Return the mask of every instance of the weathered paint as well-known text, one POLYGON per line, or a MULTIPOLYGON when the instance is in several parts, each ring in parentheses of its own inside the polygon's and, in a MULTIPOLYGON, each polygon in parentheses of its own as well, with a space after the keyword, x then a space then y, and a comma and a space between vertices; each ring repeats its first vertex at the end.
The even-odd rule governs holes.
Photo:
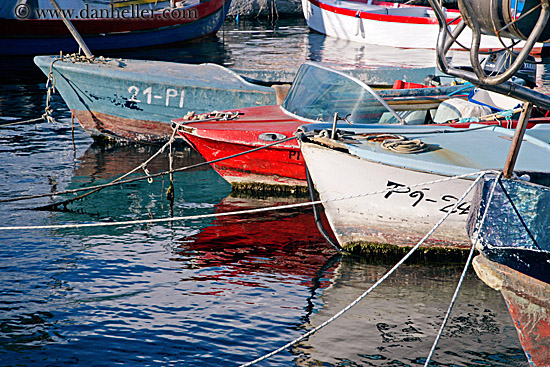
POLYGON ((107 138, 115 140, 121 140, 136 141, 150 143, 160 143, 173 133, 170 125, 157 121, 123 118, 94 111, 80 110, 71 110, 83 128, 94 138, 107 138))
MULTIPOLYGON (((180 131, 181 135, 208 161, 239 153, 271 143, 260 139, 261 134, 278 134, 285 137, 291 137, 299 127, 303 130, 311 132, 316 129, 330 129, 332 124, 315 124, 303 125, 304 121, 288 116, 280 106, 262 106, 240 109, 239 119, 227 121, 216 121, 194 122, 180 118, 173 121, 185 123, 185 128, 180 131)), ((247 191, 252 190, 277 192, 281 190, 293 192, 306 185, 304 163, 297 141, 292 140, 267 149, 214 164, 213 168, 237 189, 247 191)), ((437 155, 449 165, 468 164, 468 159, 453 151, 443 149, 437 151, 437 155)), ((470 123, 456 123, 424 126, 427 130, 456 128, 468 128, 470 123)), ((356 125, 352 127, 346 126, 343 130, 361 131, 361 127, 356 125)), ((498 126, 499 122, 492 121, 485 124, 498 126)), ((546 122, 548 119, 533 119, 534 122, 546 122)), ((412 127, 413 130, 419 131, 418 127, 412 127)), ((380 129, 393 129, 387 126, 380 129)), ((473 167, 478 163, 470 162, 473 167)), ((438 92, 437 88, 429 88, 438 92)), ((513 134, 509 130, 506 135, 513 134)), ((517 122, 512 121, 511 126, 517 122)), ((394 92, 389 92, 394 96, 394 92)))
MULTIPOLYGON (((441 179, 441 176, 425 172, 411 171, 392 166, 367 161, 356 156, 310 143, 301 143, 301 149, 316 189, 324 203, 325 213, 340 245, 344 248, 362 243, 392 244, 398 246, 414 246, 456 202, 472 182, 465 179, 421 186, 406 190, 399 188, 441 179), (393 190, 374 195, 363 196, 368 193, 386 190, 393 190)), ((457 212, 452 214, 428 240, 425 245, 440 247, 465 248, 470 247, 465 224, 469 206, 468 198, 465 203, 461 204, 457 212)))
POLYGON ((481 254, 473 259, 473 266, 479 278, 492 288, 501 292, 506 302, 511 316, 517 331, 519 339, 531 366, 548 366, 550 362, 550 285, 506 266, 489 260, 481 254))
MULTIPOLYGON (((276 104, 275 89, 247 82, 234 72, 214 64, 195 65, 166 62, 114 59, 104 61, 98 60, 93 63, 73 62, 69 60, 55 61, 53 69, 57 89, 71 110, 75 112, 79 121, 85 128, 99 134, 133 140, 133 135, 139 141, 167 140, 171 133, 171 119, 184 115, 189 111, 200 113, 250 106, 276 104)), ((35 58, 35 62, 47 76, 52 63, 56 58, 52 56, 40 56, 35 58)))
MULTIPOLYGON (((241 109, 238 120, 187 123, 181 133, 190 144, 208 161, 247 151, 254 148, 264 146, 273 142, 260 139, 262 134, 271 133, 277 134, 281 137, 291 137, 303 121, 292 118, 283 113, 279 106, 263 106, 255 108, 241 109)), ((256 184, 259 188, 265 188, 269 186, 289 186, 291 191, 297 189, 291 187, 305 187, 305 171, 297 140, 291 140, 271 147, 213 164, 213 168, 229 182, 236 187, 249 187, 256 184)), ((174 122, 179 122, 184 120, 175 118, 174 122)))
MULTIPOLYGON (((341 143, 342 149, 332 149, 313 142, 302 142, 301 149, 316 189, 323 201, 329 222, 342 248, 349 243, 367 242, 408 246, 412 246, 432 229, 435 225, 453 206, 474 180, 465 178, 424 185, 424 183, 487 169, 502 170, 510 143, 507 139, 514 131, 497 127, 458 129, 429 126, 365 126, 361 128, 355 127, 356 133, 365 132, 403 135, 410 139, 420 139, 431 147, 428 151, 412 154, 399 154, 381 148, 380 143, 359 140, 341 143), (459 154, 462 158, 458 164, 454 156, 459 154), (389 190, 372 196, 365 194, 389 190)), ((457 208, 430 237, 427 244, 431 246, 454 247, 461 248, 470 246, 466 225, 473 190, 457 208)), ((526 135, 516 167, 518 171, 548 172, 547 163, 550 159, 550 147, 547 143, 526 135)))

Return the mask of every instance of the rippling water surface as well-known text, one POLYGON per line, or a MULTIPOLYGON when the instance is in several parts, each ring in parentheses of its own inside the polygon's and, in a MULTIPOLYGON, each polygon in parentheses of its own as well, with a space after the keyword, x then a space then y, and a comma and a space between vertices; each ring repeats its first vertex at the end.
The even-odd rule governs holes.
MULTIPOLYGON (((59 366, 164 365, 229 366, 247 362, 282 345, 329 318, 377 280, 394 263, 392 259, 376 261, 337 256, 318 233, 308 209, 147 224, 104 227, 0 231, 0 366, 59 366)), ((419 366, 427 355, 461 271, 461 265, 409 264, 342 318, 308 340, 261 363, 261 365, 388 366, 419 366)), ((47 193, 105 183, 133 169, 157 151, 157 147, 96 145, 81 129, 71 130, 69 112, 58 94, 52 98, 56 117, 65 124, 42 123, 0 127, 0 195, 2 199, 47 193)), ((302 19, 275 22, 228 22, 216 37, 183 46, 119 53, 112 56, 191 62, 213 62, 241 68, 291 69, 310 59, 347 67, 397 63, 403 66, 434 65, 430 51, 396 51, 329 39, 308 31, 302 19)), ((160 178, 109 188, 55 211, 34 209, 63 200, 59 197, 1 203, 0 226, 52 225, 200 215, 291 203, 302 199, 231 197, 230 186, 208 167, 175 175, 175 202, 166 201, 167 178, 160 178)), ((434 359, 439 366, 523 366, 527 364, 501 294, 487 287, 470 273, 434 359)), ((0 85, 0 123, 8 122, 12 118, 34 118, 41 115, 45 104, 45 79, 28 59, 2 60, 4 84, 0 85)), ((174 157, 175 168, 203 161, 199 156, 185 147, 177 147, 174 157)), ((168 169, 167 151, 148 165, 152 173, 168 169)))

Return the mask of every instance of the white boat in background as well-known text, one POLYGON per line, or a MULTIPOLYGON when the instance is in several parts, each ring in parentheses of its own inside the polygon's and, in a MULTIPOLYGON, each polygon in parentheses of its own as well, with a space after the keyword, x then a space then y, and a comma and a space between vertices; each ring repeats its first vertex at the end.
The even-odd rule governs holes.
MULTIPOLYGON (((316 31, 330 36, 368 44, 406 48, 435 49, 439 30, 438 22, 431 7, 402 4, 372 0, 363 2, 351 0, 302 0, 302 5, 305 18, 309 27, 316 31)), ((480 50, 496 50, 504 47, 499 39, 494 36, 482 36, 480 50)), ((451 29, 459 23, 461 15, 458 10, 446 9, 446 15, 451 29)), ((470 29, 466 28, 459 37, 461 44, 470 48, 471 33, 470 29)), ((530 53, 540 54, 543 44, 538 42, 530 53)), ((513 41, 509 39, 503 39, 507 46, 513 45, 513 41)), ((454 43, 452 49, 461 50, 460 46, 454 43)), ((524 43, 523 41, 518 43, 515 49, 521 48, 524 43)))
MULTIPOLYGON (((398 246, 413 246, 432 229, 439 220, 450 210, 473 182, 471 177, 428 184, 424 183, 489 169, 501 170, 504 166, 514 131, 494 126, 471 125, 468 129, 422 126, 378 126, 346 127, 339 139, 328 139, 322 132, 313 138, 302 138, 301 151, 315 188, 323 204, 330 225, 341 247, 348 248, 354 245, 373 244, 390 244, 398 246), (387 151, 382 145, 392 145, 398 137, 406 138, 408 143, 416 141, 425 148, 415 153, 405 154, 397 147, 387 151), (373 195, 365 194, 381 192, 373 195)), ((430 237, 426 244, 435 247, 457 248, 470 247, 466 226, 472 192, 430 237)), ((527 133, 516 166, 519 172, 549 172, 547 163, 550 159, 550 144, 528 135, 547 128, 543 126, 537 126, 527 133)), ((317 131, 325 125, 312 124, 301 127, 307 132, 317 131)))

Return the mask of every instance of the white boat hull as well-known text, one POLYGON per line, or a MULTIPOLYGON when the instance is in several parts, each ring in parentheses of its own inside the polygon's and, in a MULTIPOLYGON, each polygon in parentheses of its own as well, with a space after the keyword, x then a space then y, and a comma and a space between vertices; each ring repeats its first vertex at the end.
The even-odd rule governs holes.
MULTIPOLYGON (((380 6, 363 4, 359 5, 355 2, 335 1, 330 0, 324 3, 313 0, 302 0, 303 12, 308 25, 313 30, 330 36, 357 42, 375 45, 390 46, 400 48, 413 48, 432 49, 436 48, 439 30, 439 26, 435 17, 397 16, 385 16, 377 13, 380 6), (357 7, 357 13, 349 14, 350 10, 355 11, 352 7, 357 7), (347 4, 353 9, 346 8, 347 4)), ((480 47, 482 50, 497 49, 503 49, 502 43, 495 36, 482 36, 480 47)), ((459 38, 460 44, 470 48, 472 36, 470 28, 466 27, 459 38)), ((542 44, 536 44, 533 49, 534 53, 540 52, 542 44)), ((456 42, 451 49, 463 50, 456 42)), ((506 45, 512 45, 511 40, 505 39, 506 45)), ((515 48, 521 48, 524 42, 520 42, 515 48)), ((461 15, 453 13, 450 18, 461 15)), ((404 8, 405 12, 411 8, 404 8)))
MULTIPOLYGON (((441 175, 405 169, 373 162, 311 143, 301 143, 301 150, 315 187, 323 203, 329 223, 341 246, 345 248, 358 244, 390 244, 400 246, 413 246, 428 233, 464 193, 473 181, 466 179, 455 179, 440 183, 421 186, 410 189, 402 189, 406 186, 442 179, 441 175), (394 188, 393 192, 364 196, 364 194, 388 189, 394 188), (362 196, 344 200, 338 199, 358 195, 362 196)), ((430 237, 426 243, 431 246, 455 248, 465 248, 470 246, 466 230, 466 224, 472 193, 443 223, 430 237)))

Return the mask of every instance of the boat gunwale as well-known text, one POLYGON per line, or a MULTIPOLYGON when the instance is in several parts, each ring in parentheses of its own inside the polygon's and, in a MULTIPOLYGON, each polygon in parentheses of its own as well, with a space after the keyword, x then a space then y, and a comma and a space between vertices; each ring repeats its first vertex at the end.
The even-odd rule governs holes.
MULTIPOLYGON (((386 166, 398 168, 416 172, 421 172, 448 177, 460 176, 481 171, 492 172, 501 171, 503 168, 487 168, 477 169, 473 167, 457 166, 458 165, 426 161, 419 161, 415 158, 417 154, 411 154, 412 157, 387 151, 378 151, 362 150, 368 154, 359 156, 348 149, 346 152, 317 143, 313 142, 308 138, 309 142, 300 141, 300 150, 303 143, 308 143, 346 155, 375 164, 381 164, 386 166), (423 167, 419 169, 419 164, 423 167)), ((482 129, 488 129, 493 131, 497 134, 504 134, 511 137, 514 135, 514 130, 504 128, 492 125, 487 125, 471 124, 469 128, 457 128, 449 127, 447 133, 463 133, 472 132, 482 129)), ((537 138, 525 134, 524 140, 538 147, 550 152, 550 148, 549 144, 537 138)), ((429 133, 429 131, 421 131, 428 129, 419 129, 420 131, 412 132, 386 131, 386 133, 404 135, 429 133)), ((402 129, 402 125, 384 125, 380 126, 372 126, 374 131, 378 127, 381 134, 389 127, 394 127, 395 130, 402 129)), ((545 172, 525 169, 517 169, 517 171, 526 172, 545 172)), ((442 134, 446 132, 438 129, 435 133, 442 134)), ((344 146, 353 147, 353 144, 342 143, 344 146)), ((475 176, 468 176, 468 179, 475 179, 475 176)))
MULTIPOLYGON (((219 65, 211 63, 195 64, 184 64, 152 60, 116 59, 109 58, 107 62, 115 61, 119 63, 130 61, 132 65, 140 63, 151 65, 152 69, 160 64, 165 69, 170 66, 174 66, 177 70, 168 72, 164 75, 153 73, 155 77, 154 80, 150 77, 151 73, 143 66, 136 70, 125 70, 126 67, 131 68, 131 66, 111 66, 101 62, 87 63, 74 62, 70 60, 65 60, 56 55, 41 55, 33 57, 35 64, 40 68, 49 68, 52 61, 57 60, 52 66, 61 76, 63 71, 85 75, 95 76, 126 81, 136 81, 142 83, 153 83, 157 85, 169 85, 173 87, 176 81, 180 82, 180 87, 199 87, 202 89, 217 90, 226 89, 221 87, 212 87, 207 77, 194 79, 190 80, 189 76, 185 74, 189 65, 192 68, 203 66, 215 67, 217 69, 225 71, 250 89, 238 89, 233 92, 255 92, 267 95, 276 93, 273 88, 256 84, 249 82, 235 72, 229 69, 219 65), (202 81, 205 85, 198 85, 198 81, 202 81), (179 77, 174 74, 180 74, 185 76, 179 77)), ((235 89, 239 87, 239 83, 233 83, 235 89)))
MULTIPOLYGON (((428 16, 424 17, 383 14, 372 13, 367 10, 356 10, 343 7, 339 7, 326 3, 321 0, 306 0, 311 4, 323 10, 329 11, 338 15, 340 15, 368 20, 392 23, 403 23, 421 25, 439 25, 437 18, 428 16)), ((458 24, 458 19, 456 18, 448 18, 447 21, 458 24)), ((456 12, 457 16, 461 16, 459 12, 456 12)), ((422 7, 424 8, 431 9, 430 7, 422 7)), ((380 6, 384 8, 384 5, 380 6)))

